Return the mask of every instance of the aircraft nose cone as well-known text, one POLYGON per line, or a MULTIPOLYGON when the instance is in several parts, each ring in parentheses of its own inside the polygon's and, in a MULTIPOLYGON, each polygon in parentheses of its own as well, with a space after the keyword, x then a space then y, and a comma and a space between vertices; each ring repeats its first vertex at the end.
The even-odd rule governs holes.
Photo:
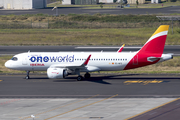
POLYGON ((11 66, 9 61, 8 60, 5 64, 5 67, 10 68, 10 66, 11 66))

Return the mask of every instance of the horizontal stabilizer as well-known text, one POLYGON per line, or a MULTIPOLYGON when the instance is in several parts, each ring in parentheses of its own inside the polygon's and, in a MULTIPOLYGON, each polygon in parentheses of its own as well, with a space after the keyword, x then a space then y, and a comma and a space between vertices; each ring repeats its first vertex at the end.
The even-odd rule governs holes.
POLYGON ((160 60, 162 58, 160 57, 149 57, 148 56, 147 61, 152 62, 157 61, 155 60, 160 60))

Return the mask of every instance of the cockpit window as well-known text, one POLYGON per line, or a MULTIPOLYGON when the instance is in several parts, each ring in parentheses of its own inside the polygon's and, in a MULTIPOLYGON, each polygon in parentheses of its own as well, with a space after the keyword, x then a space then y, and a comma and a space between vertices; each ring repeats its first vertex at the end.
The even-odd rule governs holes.
POLYGON ((14 57, 10 60, 17 61, 19 59, 16 57, 14 57))

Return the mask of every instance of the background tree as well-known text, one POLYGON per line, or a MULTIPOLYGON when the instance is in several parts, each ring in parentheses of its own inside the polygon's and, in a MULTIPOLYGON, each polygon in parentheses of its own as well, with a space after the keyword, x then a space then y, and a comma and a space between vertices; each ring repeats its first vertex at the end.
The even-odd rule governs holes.
POLYGON ((103 7, 103 3, 101 1, 100 4, 101 10, 103 7))

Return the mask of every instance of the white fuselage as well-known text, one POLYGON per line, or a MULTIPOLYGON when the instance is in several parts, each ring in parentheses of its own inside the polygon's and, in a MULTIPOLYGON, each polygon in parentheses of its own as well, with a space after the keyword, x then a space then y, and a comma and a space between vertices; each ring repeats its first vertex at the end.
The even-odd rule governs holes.
POLYGON ((49 67, 53 65, 58 66, 58 65, 63 66, 67 66, 72 65, 70 66, 77 65, 81 65, 87 58, 91 53, 91 57, 88 64, 87 68, 90 68, 83 71, 90 71, 88 72, 95 71, 110 71, 123 70, 125 67, 134 56, 137 52, 123 52, 119 53, 109 52, 29 52, 27 53, 22 53, 14 56, 15 58, 16 56, 18 60, 15 61, 11 60, 7 61, 5 65, 6 66, 9 68, 18 70, 35 71, 46 71, 49 67))

